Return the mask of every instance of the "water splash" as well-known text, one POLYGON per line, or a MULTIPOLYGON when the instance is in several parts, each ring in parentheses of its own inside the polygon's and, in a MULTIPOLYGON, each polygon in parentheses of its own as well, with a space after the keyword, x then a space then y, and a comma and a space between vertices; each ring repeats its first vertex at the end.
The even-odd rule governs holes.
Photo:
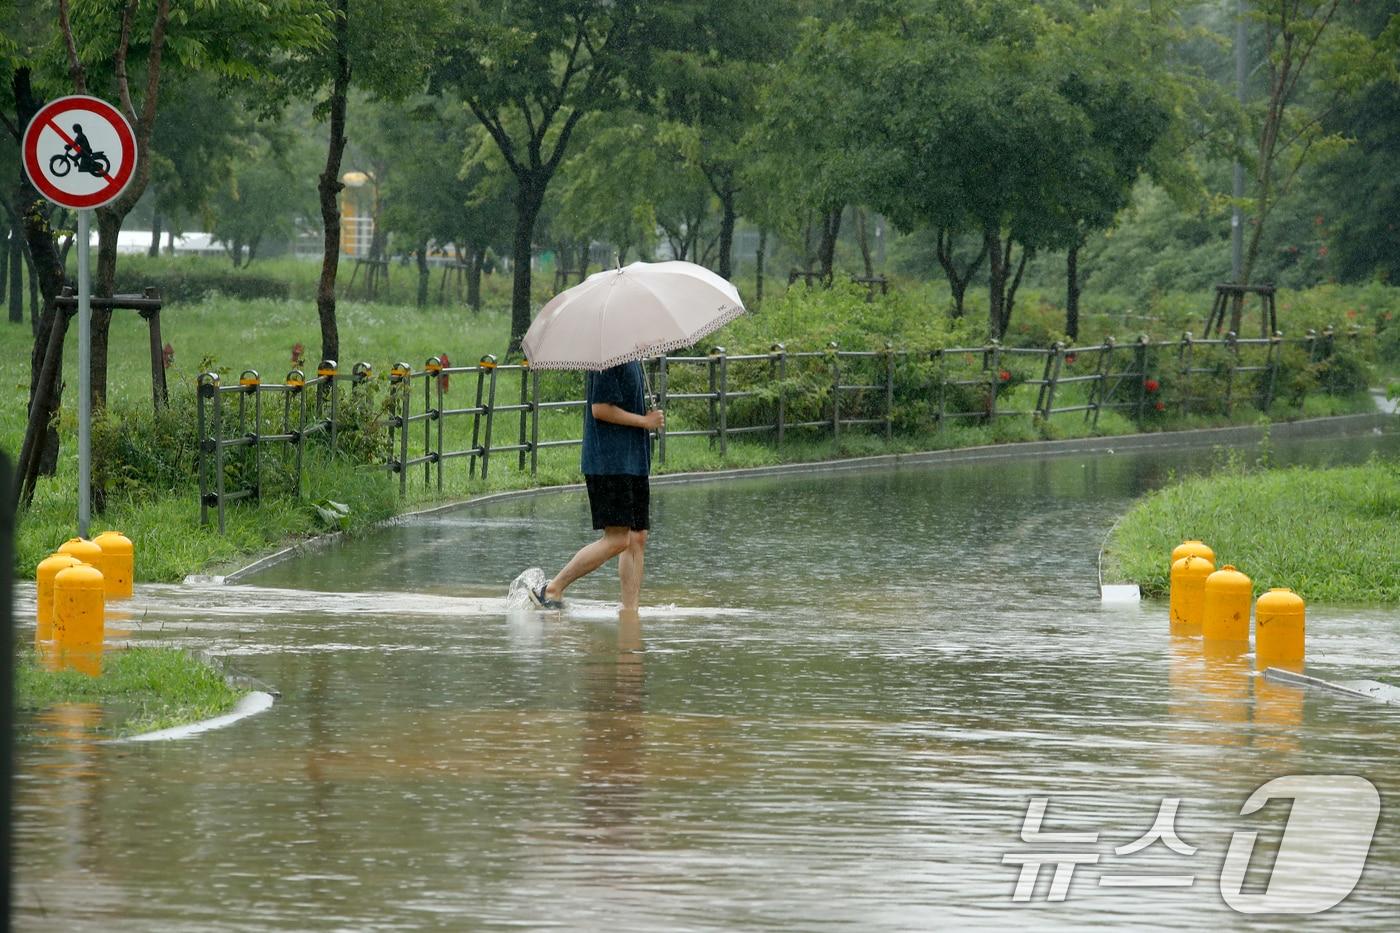
POLYGON ((506 599, 506 606, 508 610, 512 610, 529 608, 534 605, 529 594, 530 590, 537 589, 546 583, 548 579, 541 568, 528 568, 520 574, 511 582, 506 599))

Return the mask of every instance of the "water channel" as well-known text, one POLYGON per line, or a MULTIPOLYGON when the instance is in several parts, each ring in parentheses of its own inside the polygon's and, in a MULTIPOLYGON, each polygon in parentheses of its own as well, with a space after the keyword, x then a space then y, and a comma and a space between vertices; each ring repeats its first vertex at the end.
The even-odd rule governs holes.
MULTIPOLYGON (((564 616, 505 610, 506 583, 526 566, 558 567, 590 534, 582 493, 548 494, 422 517, 330 551, 274 566, 242 586, 148 587, 151 610, 132 622, 134 637, 205 648, 282 691, 274 709, 224 730, 165 744, 98 744, 85 737, 96 711, 75 706, 31 717, 20 749, 16 823, 18 928, 42 930, 790 929, 1095 928, 1292 928, 1293 917, 1234 913, 1220 895, 1221 863, 1236 831, 1260 833, 1245 890, 1262 890, 1289 811, 1287 800, 1242 817, 1244 800, 1266 780, 1298 773, 1364 775, 1388 802, 1400 799, 1398 708, 1254 682, 1248 661, 1203 656, 1200 641, 1170 637, 1164 604, 1108 609, 1098 603, 1095 560, 1103 535, 1134 497, 1178 474, 1208 467, 1210 450, 1070 454, 1033 460, 770 478, 656 488, 642 620, 618 622, 610 570, 576 585, 564 616), (1064 901, 1050 899, 1051 860, 1028 900, 1015 900, 1020 854, 1067 851, 1082 854, 1064 901), (1191 856, 1157 843, 1121 856, 1155 824, 1166 798, 1180 802, 1172 826, 1191 856), (1040 832, 1082 834, 1076 843, 1022 841, 1033 798, 1047 799, 1040 832), (1127 887, 1106 877, 1184 878, 1127 887)), ((1309 671, 1331 678, 1398 679, 1400 620, 1393 610, 1309 606, 1309 671)), ((1313 920, 1337 929, 1395 930, 1400 914, 1400 820, 1383 808, 1364 875, 1349 899, 1313 920)), ((1343 463, 1400 451, 1398 435, 1274 443, 1279 462, 1343 463)))

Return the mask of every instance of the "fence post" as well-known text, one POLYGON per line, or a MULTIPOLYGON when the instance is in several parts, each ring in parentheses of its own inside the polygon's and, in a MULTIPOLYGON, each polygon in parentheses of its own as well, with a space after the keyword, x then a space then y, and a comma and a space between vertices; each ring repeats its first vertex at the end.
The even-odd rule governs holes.
POLYGON ((436 415, 441 406, 435 408, 433 404, 434 386, 438 389, 437 395, 440 403, 441 397, 440 389, 442 364, 440 357, 432 356, 425 361, 424 389, 424 413, 429 416, 423 421, 424 437, 423 445, 424 463, 424 488, 431 486, 431 477, 433 462, 430 456, 432 451, 431 446, 432 422, 436 420, 440 430, 442 419, 436 415))
MULTIPOLYGON (((658 406, 663 412, 667 410, 668 400, 668 357, 663 353, 658 360, 657 401, 658 406)), ((660 464, 664 465, 666 461, 666 430, 664 424, 658 432, 658 456, 660 464)))
POLYGON ((840 420, 840 378, 839 351, 837 342, 832 341, 827 344, 827 351, 829 355, 832 381, 832 438, 834 443, 839 442, 840 420))
POLYGON ((939 385, 938 420, 938 429, 941 434, 946 434, 947 359, 946 353, 943 348, 932 350, 932 359, 937 365, 939 385))
POLYGON ((213 398, 217 410, 220 378, 216 372, 204 372, 197 377, 197 393, 198 471, 200 502, 200 525, 208 525, 208 461, 207 454, 213 452, 209 445, 209 439, 206 433, 206 399, 213 398))
POLYGON ((485 408, 485 434, 481 457, 482 465, 481 475, 484 482, 487 478, 489 463, 489 459, 492 437, 497 381, 497 365, 495 355, 488 354, 480 360, 480 366, 485 370, 489 371, 489 380, 488 399, 485 408))
POLYGON ((539 372, 531 368, 530 372, 531 394, 531 403, 530 414, 531 418, 530 471, 532 477, 537 476, 538 462, 539 427, 539 372))
POLYGON ((1317 336, 1316 330, 1311 328, 1307 330, 1304 341, 1308 354, 1308 360, 1310 365, 1316 362, 1317 336))
POLYGON ((1225 340, 1228 364, 1226 368, 1226 381, 1224 401, 1224 413, 1228 417, 1232 414, 1233 402, 1233 388, 1236 371, 1240 364, 1237 334, 1233 330, 1226 333, 1225 340))
POLYGON ((391 369, 391 385, 397 386, 399 414, 397 420, 399 447, 399 457, 396 464, 396 469, 399 475, 401 498, 406 496, 406 477, 408 454, 408 430, 411 400, 411 367, 405 362, 397 362, 391 369))
POLYGON ((1136 371, 1138 375, 1138 388, 1135 420, 1139 422, 1143 419, 1147 393, 1146 384, 1148 378, 1147 369, 1147 351, 1149 344, 1149 337, 1145 334, 1140 334, 1136 342, 1134 353, 1136 371))
POLYGON ((718 432, 720 452, 722 460, 727 454, 727 355, 724 347, 718 346, 711 349, 711 359, 718 358, 718 432))
POLYGON ((1182 415, 1186 417, 1190 409, 1190 397, 1192 378, 1193 350, 1194 346, 1192 332, 1186 331, 1182 338, 1179 351, 1179 364, 1183 378, 1182 407, 1182 415))
POLYGON ((523 473, 525 469, 527 450, 527 423, 530 403, 528 394, 529 378, 530 371, 528 359, 522 359, 519 370, 520 376, 520 395, 519 428, 517 445, 521 448, 518 452, 518 469, 523 473))
POLYGON ((994 425, 997 415, 997 402, 999 383, 1001 346, 998 340, 992 339, 989 344, 984 350, 984 372, 988 373, 989 388, 988 393, 988 423, 994 425))
POLYGON ((1101 411, 1116 390, 1117 383, 1110 389, 1108 381, 1113 371, 1113 354, 1116 349, 1116 339, 1111 336, 1106 336, 1100 350, 1099 365, 1097 376, 1095 401, 1091 413, 1085 413, 1091 415, 1090 421, 1091 429, 1096 430, 1101 411))
MULTIPOLYGON (((1330 360, 1335 351, 1334 330, 1330 324, 1323 328, 1322 337, 1322 346, 1320 355, 1322 360, 1330 360)), ((1335 394, 1333 388, 1335 380, 1328 378, 1326 391, 1329 396, 1335 394)))
POLYGON ((297 396, 299 416, 294 442, 296 446, 294 480, 295 497, 302 497, 302 475, 307 409, 304 373, 300 370, 292 370, 287 374, 286 383, 290 387, 290 394, 297 396))
POLYGON ((786 358, 785 345, 781 343, 774 343, 770 348, 770 376, 776 366, 778 392, 776 400, 776 419, 775 423, 776 437, 776 442, 780 447, 783 443, 785 431, 785 399, 786 393, 785 378, 786 358))
POLYGON ((895 374, 894 351, 892 342, 887 340, 884 345, 886 361, 885 438, 887 443, 892 442, 893 424, 894 376, 895 374))
POLYGON ((711 448, 714 446, 717 434, 718 418, 718 404, 717 400, 718 382, 718 361, 713 349, 708 357, 708 410, 709 416, 708 433, 708 441, 711 448))
POLYGON ((1041 394, 1044 403, 1040 410, 1040 416, 1043 422, 1048 424, 1053 406, 1057 383, 1061 370, 1064 348, 1064 342, 1056 341, 1052 346, 1047 354, 1042 381, 1041 394))
POLYGON ((477 464, 481 451, 479 440, 482 404, 484 396, 486 372, 484 366, 478 365, 477 370, 477 378, 473 419, 469 474, 469 478, 476 478, 477 464))
MULTIPOLYGON (((262 398, 260 375, 254 370, 247 370, 240 376, 240 385, 244 392, 252 395, 254 402, 253 430, 244 435, 252 439, 251 449, 254 498, 261 498, 261 456, 262 398)), ((243 397, 240 397, 240 435, 243 431, 243 397)))
MULTIPOLYGON (((317 370, 317 379, 325 379, 328 384, 329 398, 329 416, 326 420, 331 454, 335 450, 337 434, 338 404, 337 379, 338 367, 336 360, 321 360, 317 370)), ((316 401, 318 420, 322 417, 322 402, 323 392, 318 389, 316 401)))
POLYGON ((1280 362, 1283 334, 1278 331, 1274 331, 1270 338, 1268 354, 1268 373, 1263 402, 1263 410, 1266 411, 1271 407, 1276 389, 1276 381, 1280 362))

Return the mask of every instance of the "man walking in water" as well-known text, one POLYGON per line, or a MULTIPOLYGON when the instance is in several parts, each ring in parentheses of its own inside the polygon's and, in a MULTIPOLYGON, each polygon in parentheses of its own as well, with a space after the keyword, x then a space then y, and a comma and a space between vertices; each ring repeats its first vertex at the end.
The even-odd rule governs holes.
POLYGON ((567 586, 618 556, 622 610, 634 611, 638 608, 649 525, 650 432, 664 427, 664 412, 647 410, 642 364, 634 361, 596 372, 586 372, 582 463, 594 528, 603 531, 600 539, 581 548, 554 578, 529 592, 532 602, 542 609, 562 609, 562 595, 567 586))

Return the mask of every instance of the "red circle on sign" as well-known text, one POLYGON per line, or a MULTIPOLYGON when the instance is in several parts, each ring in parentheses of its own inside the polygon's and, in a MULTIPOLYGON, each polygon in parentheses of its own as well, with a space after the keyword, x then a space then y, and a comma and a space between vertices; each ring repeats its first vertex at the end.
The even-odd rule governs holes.
POLYGON ((43 197, 62 206, 77 209, 95 208, 108 204, 121 194, 132 178, 137 162, 137 147, 131 126, 118 109, 98 98, 80 95, 58 98, 41 108, 26 128, 22 142, 22 159, 25 170, 35 187, 43 197), (116 136, 120 148, 117 172, 113 175, 101 175, 108 183, 96 192, 76 193, 66 191, 55 183, 46 171, 38 151, 41 137, 45 130, 52 130, 67 143, 73 142, 59 122, 69 112, 81 112, 94 115, 105 121, 116 136))

